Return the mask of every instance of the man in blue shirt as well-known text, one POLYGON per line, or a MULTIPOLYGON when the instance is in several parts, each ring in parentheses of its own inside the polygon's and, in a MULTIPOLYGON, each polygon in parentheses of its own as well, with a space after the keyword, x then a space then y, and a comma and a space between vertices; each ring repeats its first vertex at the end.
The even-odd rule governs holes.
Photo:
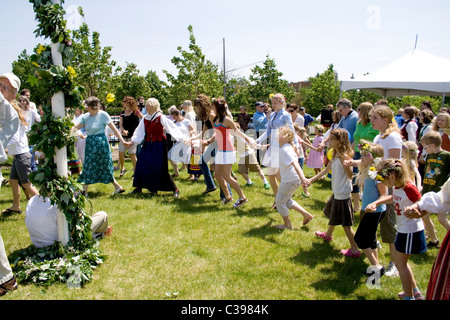
MULTIPOLYGON (((356 126, 358 121, 358 116, 357 112, 352 109, 352 104, 350 100, 345 98, 338 101, 336 106, 339 111, 343 116, 340 121, 338 125, 339 128, 345 129, 348 131, 350 142, 351 144, 354 140, 353 134, 356 130, 356 126)), ((326 145, 328 141, 330 136, 326 137, 319 145, 319 150, 322 150, 326 145)))
POLYGON ((304 107, 300 107, 299 109, 299 113, 304 117, 304 127, 307 128, 309 127, 307 126, 315 120, 316 119, 309 114, 307 114, 304 107))
MULTIPOLYGON (((266 131, 267 127, 267 122, 268 120, 266 115, 264 111, 265 109, 265 104, 262 102, 256 102, 255 106, 256 110, 253 116, 253 118, 251 126, 255 131, 256 135, 256 139, 260 136, 266 131)), ((257 158, 259 164, 260 162, 260 150, 257 150, 257 158)))
POLYGON ((263 102, 256 102, 255 106, 256 110, 253 116, 252 125, 253 123, 253 128, 256 132, 257 133, 257 137, 263 133, 263 131, 267 129, 267 118, 265 113, 264 112, 265 106, 263 102))

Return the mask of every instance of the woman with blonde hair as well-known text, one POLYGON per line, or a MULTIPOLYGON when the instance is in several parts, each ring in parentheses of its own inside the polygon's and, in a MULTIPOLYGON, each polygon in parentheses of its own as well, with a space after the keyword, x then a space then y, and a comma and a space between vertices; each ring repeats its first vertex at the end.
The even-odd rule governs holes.
POLYGON ((447 150, 445 151, 450 151, 450 140, 449 136, 450 132, 450 115, 446 112, 440 112, 436 117, 433 122, 433 126, 432 129, 439 132, 441 135, 442 139, 442 143, 441 145, 442 149, 447 150))
MULTIPOLYGON (((373 142, 383 146, 384 154, 383 158, 402 159, 402 140, 397 123, 394 119, 394 115, 392 110, 387 106, 381 105, 375 107, 371 113, 371 121, 372 127, 381 133, 374 138, 373 142)), ((391 260, 387 269, 385 275, 390 277, 394 277, 398 275, 398 271, 394 263, 396 251, 395 248, 395 240, 397 233, 395 221, 396 221, 396 215, 392 204, 388 204, 385 217, 381 220, 380 225, 381 240, 389 245, 391 260)), ((388 189, 388 194, 391 195, 393 191, 392 188, 388 189)))
POLYGON ((141 193, 143 188, 147 189, 152 193, 156 194, 159 191, 173 191, 174 197, 179 198, 179 191, 168 171, 168 155, 167 140, 164 131, 168 133, 177 141, 183 141, 185 138, 178 126, 162 114, 159 101, 154 98, 149 98, 145 104, 147 113, 134 132, 130 142, 124 143, 128 147, 139 144, 143 141, 143 145, 136 166, 133 183, 133 193, 141 193))
MULTIPOLYGON (((352 146, 355 152, 354 155, 353 160, 358 161, 361 159, 361 154, 359 148, 359 142, 363 139, 370 142, 378 135, 379 131, 373 128, 370 119, 370 114, 374 108, 371 102, 362 102, 356 110, 358 114, 358 123, 357 121, 355 132, 353 136, 354 140, 352 146)), ((360 189, 358 185, 353 178, 352 200, 353 202, 353 208, 356 213, 360 211, 360 189)), ((354 175, 357 175, 358 171, 358 167, 356 164, 353 168, 354 175)))
MULTIPOLYGON (((286 125, 295 133, 291 115, 285 110, 286 106, 286 100, 283 94, 279 93, 272 96, 272 106, 273 110, 267 123, 267 130, 255 141, 260 144, 269 138, 270 140, 269 147, 266 152, 262 162, 263 165, 267 167, 267 172, 269 180, 269 183, 275 196, 276 196, 278 189, 278 183, 281 179, 279 168, 279 161, 280 163, 279 152, 280 147, 276 135, 276 130, 286 125)), ((296 139, 294 141, 296 149, 297 148, 301 147, 296 139)), ((271 208, 276 208, 275 201, 271 208)))

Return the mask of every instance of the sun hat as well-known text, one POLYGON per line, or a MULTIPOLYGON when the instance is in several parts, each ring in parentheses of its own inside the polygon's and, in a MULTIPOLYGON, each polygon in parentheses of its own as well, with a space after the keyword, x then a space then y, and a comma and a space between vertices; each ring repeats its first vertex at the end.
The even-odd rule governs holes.
POLYGON ((20 87, 21 83, 20 79, 15 75, 11 73, 5 73, 1 75, 0 74, 0 79, 4 78, 8 80, 13 88, 17 90, 17 93, 20 87))

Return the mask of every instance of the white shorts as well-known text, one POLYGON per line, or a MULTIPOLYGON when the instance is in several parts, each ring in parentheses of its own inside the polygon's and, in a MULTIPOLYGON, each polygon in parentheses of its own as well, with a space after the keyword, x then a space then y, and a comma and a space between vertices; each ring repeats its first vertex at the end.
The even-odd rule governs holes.
POLYGON ((234 151, 216 151, 216 154, 214 159, 214 163, 217 164, 232 164, 236 163, 236 151, 232 150, 234 151))

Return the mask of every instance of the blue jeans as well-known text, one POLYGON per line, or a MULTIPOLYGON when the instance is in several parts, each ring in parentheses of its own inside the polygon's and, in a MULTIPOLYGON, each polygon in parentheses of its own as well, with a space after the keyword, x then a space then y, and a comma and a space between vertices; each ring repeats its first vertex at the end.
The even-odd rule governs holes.
MULTIPOLYGON (((214 189, 216 187, 210 170, 208 164, 208 162, 212 160, 215 156, 216 149, 217 145, 217 141, 215 141, 209 145, 205 150, 199 162, 199 165, 204 177, 205 183, 208 190, 210 189, 214 189)), ((220 188, 220 198, 225 200, 225 196, 222 190, 220 188)), ((231 197, 232 195, 231 189, 230 187, 228 183, 227 182, 227 186, 229 190, 231 197)))

